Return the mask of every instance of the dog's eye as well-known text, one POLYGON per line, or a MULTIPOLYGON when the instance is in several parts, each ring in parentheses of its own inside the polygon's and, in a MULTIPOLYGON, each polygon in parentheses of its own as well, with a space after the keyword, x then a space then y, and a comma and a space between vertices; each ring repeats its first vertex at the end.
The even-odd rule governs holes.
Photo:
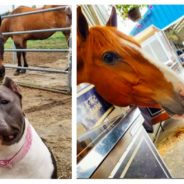
POLYGON ((7 100, 2 99, 1 101, 0 99, 0 104, 3 104, 4 105, 9 103, 9 101, 7 100))
POLYGON ((107 64, 112 65, 116 64, 116 62, 120 59, 119 55, 118 55, 115 53, 111 51, 107 52, 106 51, 103 55, 103 61, 107 64))

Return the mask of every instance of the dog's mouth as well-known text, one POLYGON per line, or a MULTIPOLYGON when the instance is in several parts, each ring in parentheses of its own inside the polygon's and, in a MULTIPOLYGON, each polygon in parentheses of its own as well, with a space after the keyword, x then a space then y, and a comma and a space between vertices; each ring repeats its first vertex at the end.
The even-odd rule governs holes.
POLYGON ((13 144, 19 140, 20 135, 20 131, 16 131, 18 130, 14 131, 13 131, 9 133, 2 135, 0 135, 0 139, 2 144, 5 145, 9 145, 13 144))
POLYGON ((19 123, 14 123, 10 124, 10 122, 8 126, 1 126, 0 137, 0 144, 3 145, 11 145, 15 143, 19 142, 19 141, 23 135, 25 131, 25 122, 21 121, 21 123, 17 124, 19 123))
POLYGON ((15 133, 10 133, 12 134, 2 136, 3 140, 3 141, 11 143, 12 141, 16 140, 19 134, 18 132, 13 132, 15 133))

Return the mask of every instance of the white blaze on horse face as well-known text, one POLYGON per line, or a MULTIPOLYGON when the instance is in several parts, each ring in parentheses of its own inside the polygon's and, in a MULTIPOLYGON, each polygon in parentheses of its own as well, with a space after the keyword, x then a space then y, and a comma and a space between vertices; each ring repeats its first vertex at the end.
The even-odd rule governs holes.
POLYGON ((145 59, 156 67, 157 67, 158 70, 164 75, 165 79, 173 85, 175 91, 181 94, 182 92, 184 95, 184 84, 181 78, 179 77, 181 76, 177 76, 177 74, 172 70, 168 67, 163 64, 157 60, 153 59, 146 53, 145 52, 142 48, 139 47, 135 44, 126 40, 123 40, 122 38, 121 42, 124 43, 122 44, 128 46, 135 50, 145 58, 145 59))

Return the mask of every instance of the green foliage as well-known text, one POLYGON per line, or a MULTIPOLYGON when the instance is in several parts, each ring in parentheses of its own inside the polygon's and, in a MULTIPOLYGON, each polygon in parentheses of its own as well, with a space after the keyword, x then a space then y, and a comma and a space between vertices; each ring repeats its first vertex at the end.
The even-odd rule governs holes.
POLYGON ((177 42, 182 42, 183 39, 178 35, 180 34, 177 34, 176 30, 172 29, 174 28, 170 28, 165 32, 167 37, 170 41, 177 42))
MULTIPOLYGON (((67 48, 67 44, 64 34, 60 32, 56 32, 56 33, 52 35, 52 36, 47 39, 43 40, 29 40, 27 43, 27 48, 28 48, 32 49, 30 48, 46 49, 58 49, 67 48)), ((5 46, 6 49, 9 49, 13 47, 13 42, 11 38, 9 38, 6 43, 5 46)))
POLYGON ((129 4, 127 5, 125 4, 121 5, 116 5, 116 8, 122 17, 124 19, 128 18, 128 12, 132 9, 136 7, 139 7, 140 9, 147 6, 148 5, 141 5, 135 4, 137 5, 129 4))

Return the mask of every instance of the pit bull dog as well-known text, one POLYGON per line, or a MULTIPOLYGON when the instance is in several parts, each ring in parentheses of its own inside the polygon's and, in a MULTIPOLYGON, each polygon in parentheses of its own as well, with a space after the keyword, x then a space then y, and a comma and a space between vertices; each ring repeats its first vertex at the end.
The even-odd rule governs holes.
POLYGON ((0 178, 23 178, 27 179, 32 178, 40 178, 46 179, 53 178, 57 178, 56 167, 55 161, 53 156, 36 132, 29 122, 26 118, 22 110, 22 96, 19 88, 12 79, 6 77, 3 83, 0 87, 0 178))

